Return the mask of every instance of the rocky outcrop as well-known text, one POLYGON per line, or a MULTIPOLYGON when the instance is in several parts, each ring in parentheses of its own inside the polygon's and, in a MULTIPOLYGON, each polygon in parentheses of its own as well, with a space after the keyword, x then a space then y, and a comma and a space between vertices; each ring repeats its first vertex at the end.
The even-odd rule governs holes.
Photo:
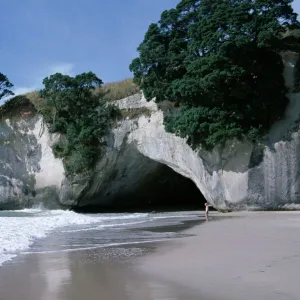
MULTIPOLYGON (((58 206, 78 208, 91 207, 102 207, 106 209, 131 207, 142 208, 153 205, 178 205, 189 190, 188 204, 192 204, 202 199, 202 195, 193 182, 176 173, 166 166, 147 157, 140 153, 133 144, 127 144, 127 138, 131 130, 137 126, 137 120, 122 120, 118 125, 109 135, 107 141, 107 150, 92 172, 66 178, 62 161, 54 157, 51 146, 59 136, 50 134, 41 117, 33 113, 30 117, 18 112, 13 118, 3 120, 0 124, 0 209, 16 209, 42 203, 47 208, 57 208, 58 206)), ((150 110, 151 103, 140 101, 140 94, 119 101, 118 103, 122 109, 122 103, 130 108, 147 106, 150 110)))
MULTIPOLYGON (((3 120, 0 126, 0 208, 27 205, 41 201, 60 204, 67 207, 102 206, 121 206, 125 203, 135 205, 141 197, 148 201, 161 195, 165 199, 173 190, 182 200, 196 186, 208 202, 218 209, 223 210, 256 209, 287 209, 300 208, 300 162, 298 155, 300 148, 300 133, 298 123, 300 119, 300 93, 293 93, 295 67, 298 57, 294 52, 285 52, 283 56, 285 67, 284 75, 290 92, 289 96, 290 102, 284 118, 272 127, 264 144, 255 145, 247 142, 230 141, 223 147, 216 147, 211 153, 198 148, 196 152, 188 146, 185 140, 165 131, 163 123, 163 114, 154 101, 147 102, 140 94, 117 101, 116 104, 123 110, 136 110, 135 117, 140 109, 141 115, 132 119, 128 117, 118 123, 108 137, 107 150, 98 162, 93 172, 88 174, 80 174, 72 178, 65 178, 62 162, 52 156, 51 145, 56 138, 48 133, 47 128, 42 126, 42 120, 38 115, 25 120, 21 118, 3 120), (195 185, 188 185, 184 178, 188 178, 195 185), (166 171, 171 169, 182 176, 176 177, 174 172, 166 171), (167 193, 163 188, 167 184, 170 188, 167 193), (145 115, 145 106, 151 113, 145 115), (180 190, 185 192, 180 195, 180 190)), ((203 198, 199 192, 199 201, 203 198)))
POLYGON ((0 124, 0 209, 10 209, 31 206, 36 203, 43 203, 47 206, 53 207, 54 204, 59 205, 58 193, 64 176, 64 170, 62 162, 58 159, 54 158, 51 147, 52 142, 55 140, 55 136, 50 136, 48 132, 47 127, 43 125, 42 118, 36 115, 24 119, 20 115, 13 118, 4 120, 0 124))
MULTIPOLYGON (((144 154, 138 147, 138 143, 144 141, 132 140, 132 134, 144 129, 140 122, 145 122, 153 125, 153 122, 158 125, 157 120, 150 116, 143 115, 145 111, 143 108, 147 107, 153 116, 158 113, 156 104, 152 101, 148 102, 138 94, 115 102, 119 109, 141 111, 141 116, 133 119, 127 118, 118 123, 118 125, 108 137, 106 153, 101 157, 92 174, 80 174, 73 178, 66 178, 63 182, 60 194, 61 204, 68 206, 73 206, 82 207, 86 206, 119 207, 124 207, 133 206, 138 207, 146 203, 150 205, 159 203, 177 205, 189 194, 184 203, 188 203, 203 202, 203 197, 195 184, 180 173, 174 172, 163 163, 144 154)), ((143 135, 139 137, 143 140, 143 135)))

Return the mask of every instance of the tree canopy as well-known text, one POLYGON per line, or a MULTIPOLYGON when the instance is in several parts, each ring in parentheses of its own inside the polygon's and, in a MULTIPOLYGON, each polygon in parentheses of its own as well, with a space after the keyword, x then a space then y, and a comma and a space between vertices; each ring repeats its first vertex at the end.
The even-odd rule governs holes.
POLYGON ((107 105, 104 101, 101 101, 101 94, 94 93, 94 90, 102 85, 102 80, 97 77, 93 72, 83 73, 74 77, 57 73, 48 77, 43 80, 44 87, 40 92, 40 96, 44 99, 45 103, 41 109, 41 112, 52 133, 60 133, 61 137, 59 141, 53 145, 54 154, 63 159, 68 174, 72 174, 90 170, 95 165, 95 161, 101 153, 102 148, 105 144, 105 136, 109 127, 112 118, 117 110, 112 106, 107 105))
POLYGON ((182 0, 175 8, 163 12, 158 23, 151 24, 138 48, 139 57, 135 58, 129 66, 134 75, 134 80, 144 92, 145 97, 149 100, 156 97, 156 101, 170 100, 181 104, 178 112, 165 116, 166 129, 188 139, 189 143, 195 146, 201 144, 208 148, 234 137, 241 138, 245 136, 252 139, 262 135, 274 121, 281 117, 287 104, 286 89, 283 76, 283 63, 279 52, 296 47, 296 41, 289 39, 287 43, 283 36, 287 29, 299 28, 297 17, 291 6, 292 0, 182 0))
POLYGON ((11 89, 13 86, 12 82, 11 84, 10 82, 6 76, 0 72, 0 100, 5 97, 7 96, 14 95, 14 94, 11 90, 11 89))

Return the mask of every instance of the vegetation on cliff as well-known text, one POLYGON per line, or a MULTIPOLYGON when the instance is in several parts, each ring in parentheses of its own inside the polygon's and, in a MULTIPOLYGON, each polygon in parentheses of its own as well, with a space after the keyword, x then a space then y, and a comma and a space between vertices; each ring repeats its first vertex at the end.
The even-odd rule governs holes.
POLYGON ((233 137, 253 139, 261 137, 275 121, 282 116, 288 101, 286 95, 287 91, 284 83, 283 72, 283 63, 279 51, 290 49, 294 44, 294 39, 283 39, 283 33, 289 28, 298 28, 299 24, 291 6, 292 0, 227 0, 182 0, 175 9, 164 11, 158 23, 150 25, 141 44, 138 48, 139 56, 130 63, 130 69, 134 74, 134 82, 138 84, 148 100, 156 97, 157 102, 168 100, 175 102, 180 107, 165 115, 166 130, 188 138, 188 143, 194 146, 200 145, 210 148, 233 137))
MULTIPOLYGON (((58 73, 44 79, 43 83, 45 87, 40 91, 33 91, 27 94, 13 97, 0 106, 0 118, 27 117, 36 113, 42 114, 44 121, 47 125, 51 133, 59 133, 61 137, 58 142, 53 145, 53 150, 56 157, 62 158, 68 174, 72 174, 91 170, 100 155, 105 145, 107 133, 113 122, 121 118, 128 117, 133 118, 141 114, 150 114, 147 109, 119 111, 115 106, 109 105, 107 102, 124 98, 139 92, 138 86, 134 83, 132 79, 127 79, 117 82, 105 84, 94 74, 90 72, 71 77, 58 73)), ((14 94, 9 90, 13 85, 3 76, 6 81, 1 86, 0 95, 7 96, 14 94)))
POLYGON ((51 133, 57 133, 61 134, 61 138, 53 146, 55 156, 63 159, 66 171, 70 174, 86 171, 95 166, 95 162, 101 153, 105 144, 107 132, 112 120, 117 113, 115 106, 108 105, 102 98, 100 93, 94 93, 95 89, 102 85, 102 80, 98 78, 94 73, 91 72, 87 73, 83 73, 74 77, 57 73, 48 77, 43 80, 44 88, 40 92, 40 97, 45 101, 43 106, 40 110, 48 126, 51 133))
POLYGON ((132 78, 128 78, 121 81, 115 82, 107 83, 102 86, 95 89, 95 93, 99 93, 101 94, 104 101, 112 101, 122 99, 131 96, 140 92, 140 90, 138 86, 134 83, 132 78))
POLYGON ((13 85, 4 74, 0 72, 0 120, 5 117, 11 117, 16 111, 20 111, 20 107, 22 107, 25 105, 27 106, 28 102, 22 97, 15 97, 15 101, 11 99, 7 101, 2 105, 1 104, 1 100, 6 97, 14 95, 14 93, 10 89, 14 86, 13 85))
POLYGON ((35 107, 26 96, 22 95, 18 95, 8 100, 2 105, 0 107, 0 122, 2 119, 9 118, 13 118, 19 115, 21 115, 25 112, 26 113, 30 112, 30 114, 37 112, 35 107))
POLYGON ((5 75, 0 72, 0 100, 5 97, 12 95, 14 95, 14 94, 11 90, 11 89, 13 86, 13 85, 8 79, 5 75))

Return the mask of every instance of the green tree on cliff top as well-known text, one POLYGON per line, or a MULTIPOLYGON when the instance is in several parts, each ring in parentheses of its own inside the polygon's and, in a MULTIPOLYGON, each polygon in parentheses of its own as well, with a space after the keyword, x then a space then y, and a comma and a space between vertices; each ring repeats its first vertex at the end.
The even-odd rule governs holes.
POLYGON ((104 101, 101 101, 101 94, 94 93, 94 90, 102 85, 102 80, 97 77, 93 72, 83 73, 74 77, 57 73, 48 77, 43 80, 44 88, 40 92, 40 96, 46 101, 41 111, 48 125, 51 132, 60 133, 61 137, 59 141, 53 145, 54 154, 58 157, 63 158, 64 164, 68 174, 73 174, 87 171, 95 166, 95 162, 101 154, 102 146, 105 146, 105 137, 115 110, 112 106, 108 106, 104 101))
POLYGON ((12 95, 14 95, 14 94, 11 90, 11 89, 13 86, 5 75, 0 72, 0 100, 5 97, 12 95))
POLYGON ((289 28, 299 27, 297 14, 293 12, 290 0, 182 0, 176 8, 163 12, 158 23, 150 25, 142 43, 138 47, 139 57, 132 61, 130 69, 134 74, 134 80, 140 87, 148 100, 156 96, 156 101, 168 100, 180 103, 180 109, 174 114, 170 114, 165 117, 166 129, 188 139, 188 143, 196 146, 200 144, 208 148, 234 137, 241 138, 245 136, 252 139, 262 135, 274 121, 281 117, 287 104, 286 90, 282 74, 283 64, 279 52, 293 46, 290 40, 287 44, 281 35, 289 28))

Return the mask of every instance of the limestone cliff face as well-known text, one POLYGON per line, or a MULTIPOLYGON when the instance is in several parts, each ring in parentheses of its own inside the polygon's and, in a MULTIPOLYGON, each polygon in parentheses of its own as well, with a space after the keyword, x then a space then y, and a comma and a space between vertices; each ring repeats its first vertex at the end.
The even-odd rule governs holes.
POLYGON ((64 169, 61 161, 54 158, 51 147, 51 143, 55 140, 54 136, 50 136, 46 127, 42 125, 42 117, 36 116, 24 119, 20 115, 14 118, 5 120, 0 123, 0 209, 8 209, 19 208, 42 202, 47 206, 47 202, 52 204, 59 203, 58 194, 64 175, 64 169))
MULTIPOLYGON (((25 206, 42 201, 69 206, 104 205, 121 205, 122 198, 130 202, 134 195, 142 194, 145 190, 151 200, 151 191, 164 183, 159 181, 160 175, 168 176, 163 168, 164 165, 194 182, 208 202, 220 210, 300 208, 300 162, 299 158, 300 144, 300 134, 298 122, 300 118, 300 93, 293 93, 295 65, 299 57, 294 53, 288 52, 282 55, 285 65, 284 75, 290 91, 289 97, 290 101, 284 118, 271 128, 265 144, 257 145, 235 141, 228 141, 225 147, 217 147, 211 152, 200 150, 194 151, 186 144, 185 140, 165 131, 163 124, 163 113, 153 101, 148 102, 139 94, 115 102, 122 109, 138 109, 146 106, 151 112, 150 116, 142 115, 133 119, 126 119, 120 122, 109 136, 106 154, 98 162, 93 173, 77 175, 73 178, 65 178, 62 162, 52 156, 51 145, 56 138, 48 134, 47 127, 43 128, 41 118, 37 116, 25 120, 20 117, 13 120, 6 120, 0 124, 0 208, 25 206), (147 189, 151 182, 152 187, 147 189)), ((181 184, 179 179, 177 186, 181 184)))

